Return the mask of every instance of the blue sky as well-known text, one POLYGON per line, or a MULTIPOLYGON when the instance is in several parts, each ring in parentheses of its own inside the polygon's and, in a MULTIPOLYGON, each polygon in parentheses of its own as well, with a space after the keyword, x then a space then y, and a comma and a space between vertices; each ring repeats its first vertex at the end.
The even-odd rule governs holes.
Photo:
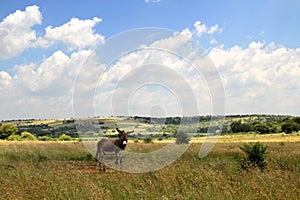
POLYGON ((299 62, 300 28, 298 19, 300 18, 300 2, 296 0, 292 1, 239 1, 235 0, 225 1, 202 1, 192 0, 188 1, 170 0, 150 1, 138 0, 102 1, 98 0, 76 1, 72 0, 52 1, 2 0, 0 4, 0 38, 2 46, 8 47, 0 52, 0 81, 1 101, 4 106, 12 103, 11 99, 18 98, 15 104, 15 108, 1 108, 0 112, 5 114, 1 118, 15 118, 38 117, 42 118, 57 117, 68 117, 72 114, 71 96, 68 92, 72 86, 70 82, 76 78, 76 73, 67 75, 61 72, 62 85, 51 85, 54 78, 48 82, 41 77, 36 77, 38 72, 50 70, 49 64, 57 60, 69 63, 74 61, 78 55, 84 56, 92 48, 94 42, 103 43, 116 34, 133 29, 147 27, 157 27, 170 29, 180 32, 184 30, 192 35, 193 39, 210 52, 210 56, 215 63, 224 82, 227 102, 235 102, 226 104, 226 113, 267 113, 300 115, 300 110, 297 101, 299 90, 297 81, 299 74, 299 62), (59 92, 53 98, 51 90, 42 91, 29 80, 44 81, 47 85, 68 90, 59 92), (65 27, 73 25, 79 27, 86 27, 85 31, 88 37, 82 37, 81 33, 63 34, 69 30, 65 27), (24 97, 32 100, 22 101, 19 95, 4 95, 9 89, 15 93, 23 93, 24 97), (17 9, 21 13, 27 13, 23 20, 18 22, 17 9), (293 85, 280 85, 287 78, 293 85), (263 106, 261 102, 266 102, 266 98, 273 102, 263 106), (9 16, 13 16, 9 23, 3 23, 9 16), (14 37, 19 38, 18 42, 13 46, 14 37), (53 113, 45 114, 50 108, 54 109, 53 113), (285 95, 290 95, 288 100, 283 100, 285 95), (63 108, 66 115, 58 113, 63 108), (43 105, 48 108, 44 110, 39 107, 43 105), (34 104, 37 109, 30 109, 34 104), (62 93, 68 93, 67 97, 62 95, 62 93), (10 49, 14 52, 4 52, 10 49), (244 100, 248 97, 254 100, 244 100), (53 105, 59 105, 55 110, 53 105), (17 111, 22 107, 22 113, 17 111), (68 76, 70 80, 64 80, 68 76), (32 8, 25 12, 28 7, 32 8), (261 63, 259 68, 257 62, 261 63))
POLYGON ((235 44, 246 44, 249 35, 254 39, 273 41, 288 47, 297 47, 300 42, 298 35, 300 31, 298 24, 300 5, 299 1, 239 1, 235 0, 225 1, 206 1, 190 0, 186 1, 172 0, 162 0, 157 3, 146 3, 142 0, 137 0, 103 1, 97 0, 81 2, 81 1, 64 0, 57 3, 50 1, 32 1, 5 0, 1 1, 0 16, 1 19, 18 9, 23 10, 26 6, 33 5, 38 5, 43 15, 43 25, 35 27, 42 32, 44 27, 49 26, 58 26, 70 20, 70 18, 75 17, 82 19, 88 19, 96 16, 103 19, 103 22, 97 25, 95 29, 107 37, 129 29, 144 27, 161 27, 179 30, 192 25, 196 20, 200 20, 209 25, 218 24, 225 29, 221 37, 223 43, 229 47, 235 44), (261 35, 262 31, 265 34, 261 35))

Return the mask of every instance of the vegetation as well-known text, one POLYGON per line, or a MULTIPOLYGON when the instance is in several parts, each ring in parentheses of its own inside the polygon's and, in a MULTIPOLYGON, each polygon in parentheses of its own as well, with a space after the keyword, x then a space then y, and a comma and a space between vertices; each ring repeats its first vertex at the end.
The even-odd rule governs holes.
POLYGON ((176 144, 188 144, 190 139, 187 134, 186 132, 182 131, 178 131, 178 132, 175 136, 176 140, 176 144))
POLYGON ((208 134, 220 132, 223 134, 252 134, 289 133, 298 132, 300 129, 300 117, 272 115, 230 115, 225 118, 223 126, 218 121, 218 116, 214 117, 210 116, 184 117, 183 118, 177 117, 155 118, 133 116, 135 117, 122 117, 100 118, 89 118, 81 121, 81 123, 76 123, 76 119, 52 120, 36 120, 32 119, 24 120, 14 120, 2 121, 0 127, 0 139, 19 140, 22 132, 29 132, 41 141, 58 140, 70 140, 70 138, 79 138, 93 140, 103 136, 114 138, 118 136, 115 132, 116 124, 123 124, 126 128, 135 130, 135 133, 129 136, 129 138, 138 139, 149 138, 163 140, 173 137, 181 130, 190 133, 193 135, 204 136, 208 134), (210 126, 213 124, 214 128, 210 126))
POLYGON ((144 138, 143 141, 146 145, 147 144, 153 143, 153 142, 152 138, 144 138))
POLYGON ((14 135, 18 132, 18 130, 15 126, 8 124, 4 124, 0 126, 0 139, 7 139, 9 136, 14 135))
POLYGON ((13 140, 18 141, 24 140, 27 141, 31 140, 32 141, 37 140, 37 139, 34 135, 29 132, 25 132, 27 131, 23 132, 22 131, 21 135, 11 135, 6 139, 8 140, 15 141, 13 140))
POLYGON ((68 135, 62 134, 59 138, 58 140, 61 141, 71 141, 72 139, 72 137, 68 135))
POLYGON ((247 123, 243 123, 240 121, 235 121, 231 123, 230 128, 231 126, 231 131, 235 133, 242 132, 250 132, 251 130, 251 126, 247 123))
MULTIPOLYGON (((257 168, 252 168, 248 170, 240 170, 240 161, 244 159, 245 153, 239 148, 244 144, 237 141, 230 143, 218 143, 208 155, 202 159, 197 158, 202 143, 192 143, 188 150, 176 161, 165 168, 153 172, 140 174, 124 173, 110 169, 105 173, 100 173, 93 158, 80 142, 52 142, 30 141, 26 142, 0 141, 0 199, 274 199, 299 199, 300 193, 300 150, 300 142, 268 142, 268 156, 264 159, 268 167, 262 171, 257 168)), ((127 150, 134 152, 148 152, 161 147, 161 143, 148 144, 128 142, 127 150)), ((242 140, 251 139, 255 136, 243 135, 242 140)), ((258 135, 258 138, 272 138, 272 135, 258 135)), ((126 168, 126 156, 122 163, 126 168)), ((226 136, 221 136, 220 141, 226 136)))
POLYGON ((256 129, 254 130, 260 134, 266 134, 271 133, 270 128, 267 124, 261 123, 257 124, 256 124, 254 128, 256 129))
POLYGON ((266 160, 265 162, 266 156, 266 152, 267 146, 265 146, 258 141, 253 145, 249 144, 245 144, 241 147, 239 148, 242 150, 248 155, 242 160, 241 165, 243 169, 247 169, 251 168, 256 167, 260 168, 261 170, 265 169, 266 165, 266 160))
POLYGON ((289 120, 285 122, 282 124, 282 131, 286 133, 291 133, 299 130, 299 124, 293 121, 293 120, 289 120))

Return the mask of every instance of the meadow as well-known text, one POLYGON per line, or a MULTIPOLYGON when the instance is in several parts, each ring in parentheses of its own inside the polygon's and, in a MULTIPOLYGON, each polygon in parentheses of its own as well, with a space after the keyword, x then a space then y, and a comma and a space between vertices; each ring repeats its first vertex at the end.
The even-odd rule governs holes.
MULTIPOLYGON (((84 147, 81 142, 69 142, 15 141, 0 141, 0 199, 300 199, 300 135, 282 135, 257 136, 249 135, 221 136, 218 142, 213 149, 206 157, 199 159, 198 155, 202 140, 192 143, 188 150, 177 160, 165 168, 153 172, 137 174, 127 173, 109 169, 105 172, 100 172, 93 157, 84 147), (240 148, 244 142, 251 142, 255 140, 260 141, 267 146, 267 168, 262 171, 258 169, 242 170, 240 166, 240 161, 246 155, 240 148)), ((155 142, 151 144, 137 143, 130 141, 126 150, 137 152, 141 151, 146 152, 161 148, 164 144, 160 142, 155 142)), ((126 163, 126 157, 123 162, 126 163)))

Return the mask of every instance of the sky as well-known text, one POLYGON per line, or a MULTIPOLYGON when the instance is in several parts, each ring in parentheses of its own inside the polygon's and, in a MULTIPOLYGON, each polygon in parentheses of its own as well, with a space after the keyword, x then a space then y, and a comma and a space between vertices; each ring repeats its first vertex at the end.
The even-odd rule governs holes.
POLYGON ((9 119, 40 118, 59 118, 120 115, 151 115, 156 116, 197 115, 215 114, 222 103, 220 114, 265 114, 300 115, 300 32, 299 19, 300 2, 296 0, 284 1, 243 1, 231 0, 227 1, 169 0, 128 0, 110 1, 92 0, 80 1, 62 0, 58 2, 39 0, 1 0, 0 8, 0 120, 9 119), (201 47, 206 56, 194 56, 195 52, 201 53, 196 48, 188 49, 187 43, 191 40, 201 47), (163 36, 147 41, 142 40, 149 34, 154 34, 155 30, 161 32, 163 36), (169 53, 189 49, 188 53, 183 53, 185 60, 169 53), (107 59, 113 57, 118 58, 112 63, 99 63, 99 57, 107 59), (124 54, 122 50, 129 50, 134 47, 143 49, 124 54), (203 63, 200 68, 201 73, 193 68, 194 63, 203 63), (107 45, 116 44, 108 52, 107 45), (209 64, 200 62, 209 57, 209 64), (210 77, 209 72, 213 69, 215 76, 210 77), (222 98, 221 102, 214 100, 222 98))

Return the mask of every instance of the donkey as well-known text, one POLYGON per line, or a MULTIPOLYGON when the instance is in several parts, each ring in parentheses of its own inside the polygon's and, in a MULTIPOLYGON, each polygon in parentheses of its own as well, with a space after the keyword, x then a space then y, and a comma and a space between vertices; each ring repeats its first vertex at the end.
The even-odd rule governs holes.
POLYGON ((126 149, 125 148, 127 144, 127 138, 128 134, 135 132, 133 131, 126 132, 123 130, 121 130, 117 128, 115 129, 119 132, 118 136, 119 138, 115 140, 111 140, 106 138, 102 138, 97 144, 97 146, 96 159, 97 159, 99 163, 100 171, 104 171, 105 173, 105 167, 103 163, 104 159, 104 155, 107 153, 114 153, 115 155, 115 161, 116 169, 118 165, 118 161, 120 164, 120 168, 122 168, 122 159, 121 152, 126 149))

